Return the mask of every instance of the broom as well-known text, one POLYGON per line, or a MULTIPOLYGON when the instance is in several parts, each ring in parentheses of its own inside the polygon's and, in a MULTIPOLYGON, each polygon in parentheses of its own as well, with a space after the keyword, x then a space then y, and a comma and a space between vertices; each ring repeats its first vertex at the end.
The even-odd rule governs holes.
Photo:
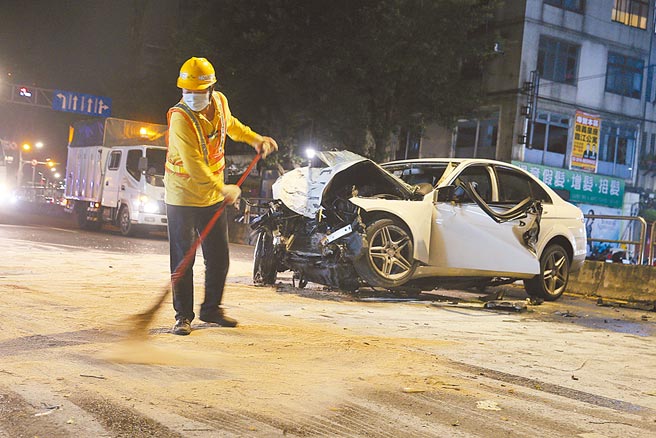
MULTIPOLYGON (((209 233, 225 209, 225 202, 215 213, 203 230, 187 252, 182 260, 171 275, 170 284, 167 284, 153 304, 145 311, 131 317, 133 327, 130 331, 130 337, 144 338, 147 332, 148 327, 152 321, 154 315, 159 309, 166 298, 176 284, 180 281, 196 254, 198 248, 209 233)), ((254 158, 240 178, 236 185, 240 187, 243 183, 261 157, 261 153, 258 153, 254 158)))

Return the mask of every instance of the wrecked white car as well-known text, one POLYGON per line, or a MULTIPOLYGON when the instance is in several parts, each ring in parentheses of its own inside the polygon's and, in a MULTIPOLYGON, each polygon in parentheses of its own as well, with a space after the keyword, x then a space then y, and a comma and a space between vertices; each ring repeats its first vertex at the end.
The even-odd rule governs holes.
POLYGON ((321 153, 319 157, 326 166, 298 168, 281 176, 273 186, 273 199, 265 213, 253 221, 252 227, 256 232, 253 279, 256 284, 274 284, 278 273, 291 270, 302 288, 308 281, 346 290, 354 290, 364 286, 394 290, 428 290, 454 282, 477 287, 513 282, 521 278, 529 295, 549 300, 558 299, 566 288, 570 272, 580 268, 585 258, 586 238, 582 211, 565 201, 549 187, 523 170, 508 163, 478 159, 425 159, 398 161, 379 165, 368 159, 347 151, 321 153))

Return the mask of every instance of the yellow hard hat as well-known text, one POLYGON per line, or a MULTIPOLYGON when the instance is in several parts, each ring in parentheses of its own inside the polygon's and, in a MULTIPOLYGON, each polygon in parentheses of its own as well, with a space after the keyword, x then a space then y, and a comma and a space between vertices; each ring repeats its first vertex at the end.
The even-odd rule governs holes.
POLYGON ((177 80, 177 85, 179 88, 197 91, 198 90, 203 90, 216 83, 216 79, 214 67, 212 65, 207 59, 203 58, 192 57, 185 62, 181 67, 179 76, 177 80))

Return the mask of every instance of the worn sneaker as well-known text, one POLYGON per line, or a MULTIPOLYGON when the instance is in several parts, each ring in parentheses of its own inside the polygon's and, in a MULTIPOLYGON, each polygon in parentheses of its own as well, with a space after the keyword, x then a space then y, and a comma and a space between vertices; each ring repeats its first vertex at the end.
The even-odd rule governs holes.
POLYGON ((189 335, 192 331, 190 323, 191 322, 187 319, 178 319, 172 329, 172 333, 178 335, 189 335))
POLYGON ((224 314, 223 310, 220 309, 215 312, 208 313, 204 314, 200 314, 199 319, 202 321, 209 323, 213 323, 221 325, 223 327, 236 327, 238 323, 235 319, 228 317, 224 314))

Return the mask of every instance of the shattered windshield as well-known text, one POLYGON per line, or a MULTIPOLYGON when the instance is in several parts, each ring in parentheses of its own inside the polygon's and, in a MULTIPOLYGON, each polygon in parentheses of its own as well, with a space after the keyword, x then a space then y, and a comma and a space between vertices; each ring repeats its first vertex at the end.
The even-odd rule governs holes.
POLYGON ((457 166, 453 163, 449 162, 440 162, 438 163, 407 163, 384 165, 382 167, 397 178, 412 186, 425 183, 435 187, 457 166))

